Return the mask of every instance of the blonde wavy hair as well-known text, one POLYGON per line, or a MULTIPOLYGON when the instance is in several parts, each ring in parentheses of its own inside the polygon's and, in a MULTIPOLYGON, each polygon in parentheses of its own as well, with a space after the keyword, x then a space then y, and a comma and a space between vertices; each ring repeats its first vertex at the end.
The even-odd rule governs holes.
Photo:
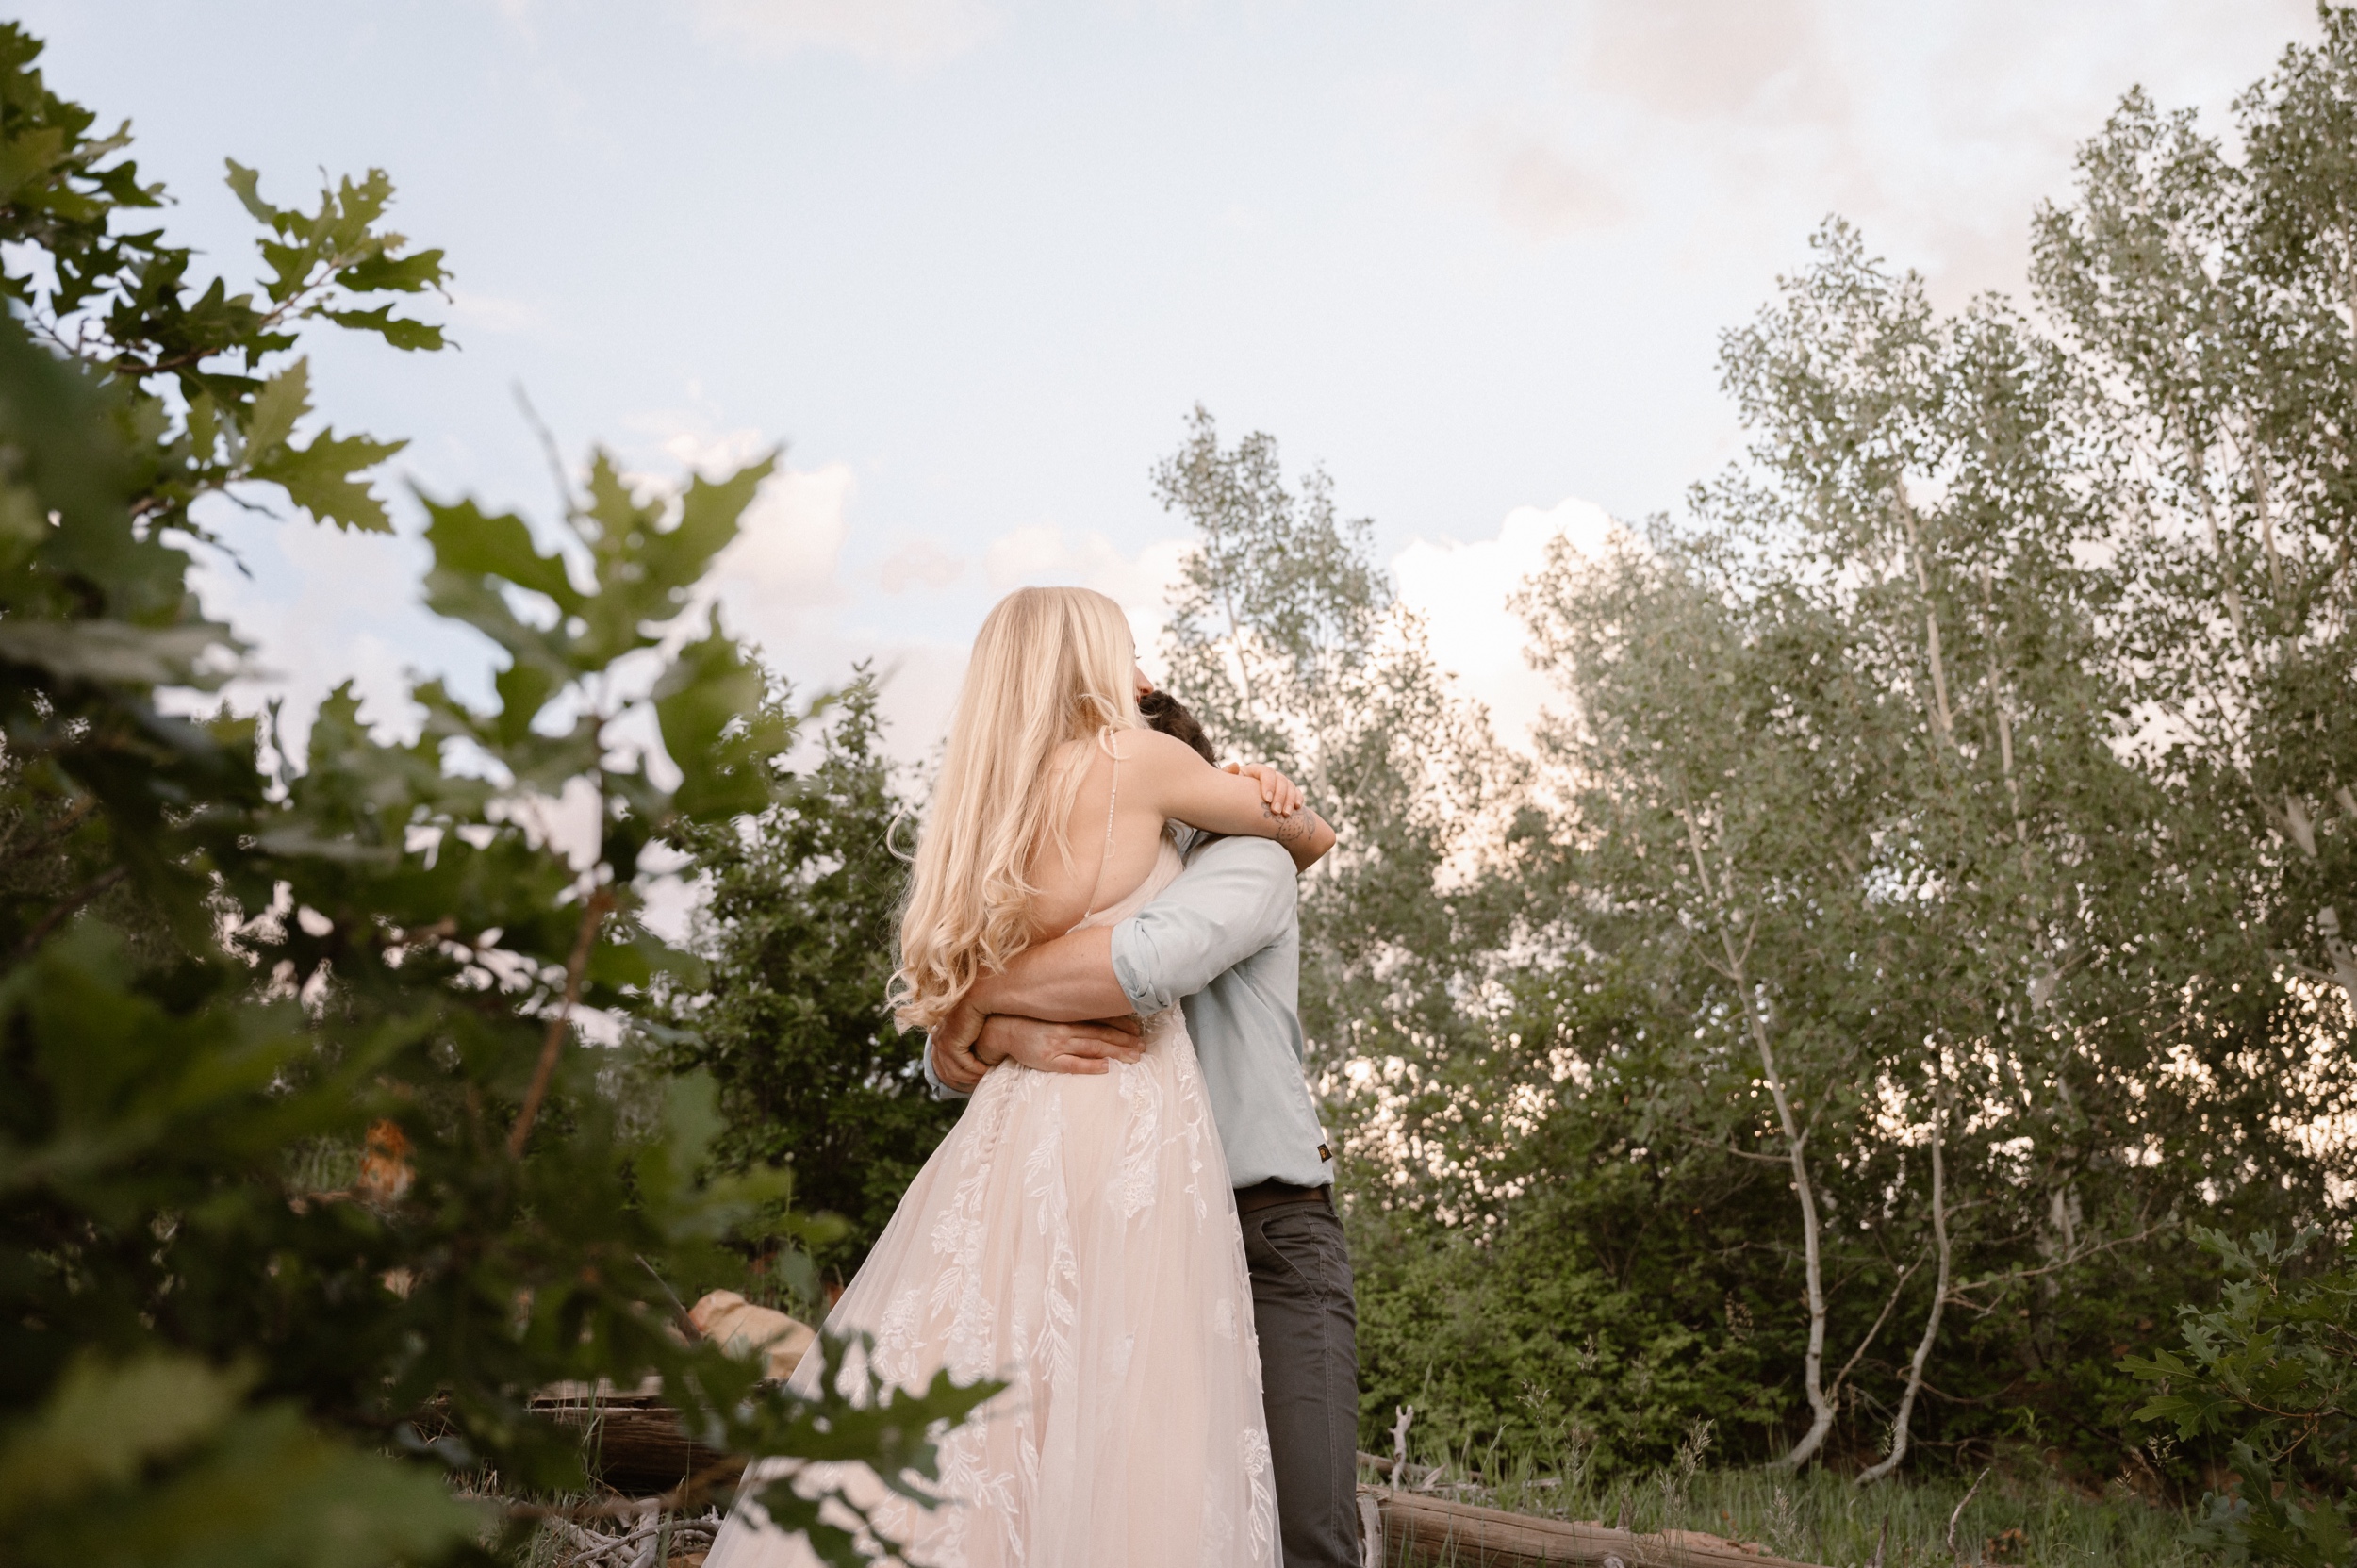
POLYGON ((1027 873, 1045 846, 1071 855, 1063 834, 1090 753, 1059 756, 1066 743, 1138 727, 1132 633, 1119 605, 1103 594, 1069 586, 1017 589, 993 608, 978 635, 955 706, 947 749, 915 850, 911 888, 901 920, 899 963, 888 998, 900 1027, 931 1029, 981 974, 1000 969, 1031 940, 1035 889, 1027 873))

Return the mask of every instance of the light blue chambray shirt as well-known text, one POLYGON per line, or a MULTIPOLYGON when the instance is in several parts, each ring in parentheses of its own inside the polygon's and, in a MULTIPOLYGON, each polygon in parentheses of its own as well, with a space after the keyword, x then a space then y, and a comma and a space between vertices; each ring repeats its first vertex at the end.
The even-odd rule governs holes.
MULTIPOLYGON (((1303 1074, 1304 1039, 1298 1017, 1299 939, 1296 872, 1289 853, 1271 840, 1250 837, 1198 838, 1180 875, 1139 914, 1112 927, 1111 954, 1116 980, 1139 1015, 1149 1016, 1179 1002, 1196 1052, 1233 1184, 1242 1188, 1273 1180, 1301 1186, 1321 1186, 1332 1179, 1327 1142, 1303 1074)), ((927 1051, 924 1071, 937 1091, 945 1093, 927 1051)))

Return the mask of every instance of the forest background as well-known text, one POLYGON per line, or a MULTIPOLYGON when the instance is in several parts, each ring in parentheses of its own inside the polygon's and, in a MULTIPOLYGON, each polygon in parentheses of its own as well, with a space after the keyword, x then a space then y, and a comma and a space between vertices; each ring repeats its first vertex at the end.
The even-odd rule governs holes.
MULTIPOLYGON (((1610 1475, 1696 1454, 1706 1419, 1725 1458, 1881 1474, 2017 1460, 2169 1499, 2213 1492, 2212 1523, 2347 1556, 2349 1213, 2357 759, 2349 461, 2357 297, 2357 16, 2341 10, 2238 103, 2233 149, 2134 94, 2082 151, 2076 197, 2038 215, 2034 296, 1944 316, 1838 220, 1722 357, 1750 451, 1682 509, 1584 552, 1562 542, 1516 604, 1558 701, 1533 758, 1504 751, 1445 681, 1322 473, 1287 474, 1270 436, 1228 439, 1200 409, 1151 485, 1195 531, 1164 650, 1168 680, 1231 750, 1294 772, 1344 839, 1305 888, 1305 1015, 1360 1265, 1366 1442, 1382 1447, 1406 1406, 1417 1458, 1518 1452, 1610 1475)), ((754 1392, 745 1368, 659 1331, 676 1295, 727 1280, 817 1310, 947 1123, 878 1007, 900 879, 889 836, 923 788, 882 760, 871 683, 813 700, 770 684, 709 616, 708 571, 765 470, 646 493, 602 458, 560 475, 552 527, 431 499, 429 607, 492 638, 508 661, 487 704, 417 686, 429 725, 413 743, 372 736, 347 689, 323 708, 298 760, 250 717, 186 717, 239 653, 188 592, 202 497, 269 495, 332 527, 385 527, 368 474, 398 447, 312 422, 304 335, 338 328, 430 353, 440 258, 382 230, 390 185, 375 173, 287 209, 232 165, 271 272, 253 296, 192 289, 120 139, 45 90, 16 30, 7 36, 10 336, 4 350, 7 743, 6 1444, 0 1508, 35 1560, 87 1560, 107 1533, 252 1526, 288 1562, 508 1550, 581 1463, 528 1400, 550 1381, 660 1373, 715 1446, 928 1465, 924 1428, 980 1396, 937 1385, 906 1422, 754 1392), (641 916, 670 865, 710 879, 695 952, 663 941, 641 916), (597 843, 567 852, 533 803, 590 800, 597 843)))
MULTIPOLYGON (((1303 781, 1343 841, 1305 884, 1305 1015, 1315 1080, 1345 1149, 1341 1184, 1360 1279, 1363 1444, 1387 1450, 1403 1406, 1420 1456, 1571 1451, 1608 1468, 1665 1461, 1701 1419, 1733 1459, 1971 1468, 2005 1453, 2165 1496, 2200 1490, 2217 1445, 2181 1445, 2136 1359, 2233 1279, 2326 1263, 2328 1243, 2253 1259, 2241 1237, 2346 1236, 2357 1181, 2357 705, 2348 436, 2357 359, 2357 25, 2332 11, 2322 48, 2297 51, 2237 103, 2234 144, 2134 93, 2079 152, 2076 197, 2037 213, 2032 298, 1985 297, 1952 318, 1838 219, 1755 319, 1723 337, 1722 372, 1749 435, 1746 455, 1668 514, 1588 552, 1562 538, 1514 604, 1558 695, 1530 758, 1495 744, 1480 707, 1455 695, 1323 472, 1287 474, 1271 436, 1227 439, 1199 408, 1154 491, 1195 532, 1163 650, 1167 679, 1232 755, 1272 760, 1303 781)), ((736 1160, 792 1164, 806 1197, 851 1219, 825 1263, 848 1273, 951 1112, 911 1103, 917 1042, 874 1032, 898 875, 874 846, 921 806, 922 780, 893 773, 861 687, 832 726, 829 757, 754 837, 708 847, 716 987, 673 1019, 701 1033, 673 1055, 720 1078, 736 1160)))

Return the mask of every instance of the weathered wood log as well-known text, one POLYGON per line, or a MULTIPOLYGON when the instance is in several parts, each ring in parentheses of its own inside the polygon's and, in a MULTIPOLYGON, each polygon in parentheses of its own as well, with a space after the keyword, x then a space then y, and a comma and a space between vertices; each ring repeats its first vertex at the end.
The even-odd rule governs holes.
MULTIPOLYGON (((609 1383, 567 1382, 544 1387, 529 1403, 535 1412, 589 1429, 589 1472, 602 1485, 633 1496, 666 1493, 695 1475, 724 1483, 733 1481, 745 1465, 690 1442, 680 1428, 675 1412, 662 1402, 659 1380, 650 1378, 628 1393, 609 1383)), ((706 1293, 686 1313, 686 1327, 743 1359, 761 1358, 772 1378, 787 1378, 816 1336, 816 1330, 782 1312, 750 1304, 735 1292, 706 1293)))
MULTIPOLYGON (((660 1494, 714 1466, 730 1463, 725 1457, 690 1441, 681 1429, 676 1413, 654 1394, 604 1394, 591 1399, 562 1396, 535 1398, 531 1406, 536 1412, 586 1428, 591 1475, 603 1485, 631 1496, 660 1494)), ((733 1479, 741 1461, 718 1478, 733 1479)))
MULTIPOLYGON (((1812 1568, 1718 1536, 1680 1530, 1646 1536, 1592 1523, 1567 1523, 1472 1505, 1409 1491, 1361 1487, 1361 1517, 1380 1530, 1367 1560, 1385 1568, 1608 1568, 1616 1560, 1622 1568, 1812 1568)), ((659 1493, 725 1461, 722 1456, 691 1442, 681 1429, 675 1413, 654 1395, 601 1393, 595 1397, 548 1396, 534 1401, 534 1410, 589 1429, 591 1471, 602 1483, 632 1496, 659 1493)))
POLYGON ((1811 1568, 1753 1547, 1700 1532, 1673 1531, 1646 1536, 1596 1524, 1553 1521, 1405 1492, 1362 1487, 1361 1501, 1371 1501, 1381 1534, 1379 1543, 1371 1543, 1367 1561, 1390 1568, 1603 1568, 1617 1561, 1624 1568, 1811 1568))

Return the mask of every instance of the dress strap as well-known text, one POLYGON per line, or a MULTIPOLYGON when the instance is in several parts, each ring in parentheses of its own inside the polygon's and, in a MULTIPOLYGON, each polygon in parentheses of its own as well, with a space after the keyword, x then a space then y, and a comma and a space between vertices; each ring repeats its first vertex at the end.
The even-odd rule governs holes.
POLYGON ((1109 729, 1100 733, 1099 741, 1112 759, 1113 770, 1110 784, 1104 844, 1098 870, 1090 893, 1087 909, 1070 930, 1077 931, 1085 926, 1095 914, 1095 900, 1101 888, 1113 846, 1114 815, 1117 800, 1119 751, 1109 729))

